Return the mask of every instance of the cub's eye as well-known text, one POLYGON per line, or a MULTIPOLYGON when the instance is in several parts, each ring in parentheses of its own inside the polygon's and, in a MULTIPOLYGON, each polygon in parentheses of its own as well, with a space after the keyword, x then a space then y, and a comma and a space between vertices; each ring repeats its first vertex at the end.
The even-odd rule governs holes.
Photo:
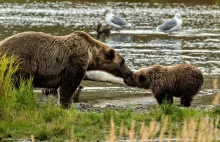
POLYGON ((146 81, 147 77, 146 76, 141 74, 139 77, 139 81, 142 82, 146 81))
POLYGON ((105 53, 105 58, 108 60, 113 60, 115 56, 114 50, 110 49, 111 50, 107 51, 106 55, 105 53))

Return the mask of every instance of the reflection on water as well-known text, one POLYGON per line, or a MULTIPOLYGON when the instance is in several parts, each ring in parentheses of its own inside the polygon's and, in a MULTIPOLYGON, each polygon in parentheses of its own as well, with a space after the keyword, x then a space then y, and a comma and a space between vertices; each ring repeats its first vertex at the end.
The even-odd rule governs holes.
MULTIPOLYGON (((219 88, 213 89, 213 79, 219 79, 220 75, 220 17, 220 6, 213 1, 186 1, 179 3, 173 0, 167 0, 166 3, 151 1, 148 3, 142 0, 137 2, 133 0, 132 3, 128 2, 119 2, 116 0, 109 2, 103 2, 99 0, 91 2, 70 1, 72 0, 58 1, 52 0, 45 2, 38 0, 26 2, 21 0, 17 3, 12 0, 4 0, 0 2, 0 39, 3 39, 14 34, 25 31, 39 31, 59 35, 66 35, 77 30, 84 30, 96 38, 96 26, 99 21, 104 22, 103 12, 108 8, 112 8, 117 15, 122 15, 128 22, 132 23, 133 27, 129 29, 124 29, 120 31, 112 31, 112 35, 107 37, 103 36, 99 39, 115 49, 124 57, 131 69, 137 69, 156 64, 167 65, 171 65, 179 63, 188 63, 196 66, 205 74, 205 81, 202 90, 195 99, 193 106, 204 104, 210 105, 215 94, 220 91, 219 88), (167 34, 155 31, 155 28, 165 20, 173 17, 176 12, 181 13, 183 20, 182 30, 175 32, 173 37, 166 36, 167 34)), ((81 101, 86 101, 97 106, 102 106, 107 103, 111 103, 117 105, 133 105, 137 104, 154 105, 157 103, 149 90, 145 90, 107 83, 103 83, 83 81, 85 88, 81 95, 81 101)), ((46 99, 40 95, 42 99, 46 99)))
POLYGON ((169 39, 170 38, 166 39, 161 39, 157 38, 153 40, 150 41, 150 44, 154 45, 159 43, 161 45, 157 45, 159 46, 154 49, 164 49, 177 50, 181 50, 182 46, 181 40, 179 39, 175 39, 172 37, 169 39))
POLYGON ((126 35, 118 33, 119 34, 113 34, 110 36, 101 36, 99 39, 99 40, 104 42, 110 46, 112 47, 117 46, 115 47, 125 46, 127 42, 130 46, 130 44, 132 41, 132 35, 126 35))

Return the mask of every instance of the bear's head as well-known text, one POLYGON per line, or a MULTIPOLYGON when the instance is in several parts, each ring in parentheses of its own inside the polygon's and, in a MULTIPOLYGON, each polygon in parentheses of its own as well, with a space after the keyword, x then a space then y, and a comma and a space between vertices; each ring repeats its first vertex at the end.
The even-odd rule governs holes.
POLYGON ((152 72, 151 68, 143 68, 139 70, 134 72, 132 76, 129 77, 124 80, 125 84, 129 86, 142 88, 149 89, 151 85, 151 80, 152 72))
POLYGON ((101 54, 100 58, 95 58, 98 60, 96 60, 98 64, 97 64, 99 69, 102 70, 104 70, 118 77, 126 78, 132 75, 133 72, 128 68, 125 62, 125 59, 118 53, 113 49, 105 45, 105 48, 102 49, 103 54, 101 54))
POLYGON ((88 43, 89 41, 89 54, 90 58, 89 65, 87 69, 88 70, 102 70, 121 78, 126 78, 132 75, 133 73, 127 66, 123 57, 112 48, 105 44, 99 41, 94 39, 90 36, 87 34, 83 32, 74 32, 76 33, 82 37, 85 38, 88 43))

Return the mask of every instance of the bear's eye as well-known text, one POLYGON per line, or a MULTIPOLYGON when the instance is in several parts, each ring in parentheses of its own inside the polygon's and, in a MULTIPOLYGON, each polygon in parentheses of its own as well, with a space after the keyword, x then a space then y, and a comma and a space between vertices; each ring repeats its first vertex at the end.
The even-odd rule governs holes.
POLYGON ((114 52, 115 51, 111 49, 108 51, 107 52, 105 55, 106 59, 109 60, 113 60, 115 56, 114 52))
POLYGON ((141 74, 139 77, 139 81, 142 82, 146 81, 147 77, 146 76, 141 74))

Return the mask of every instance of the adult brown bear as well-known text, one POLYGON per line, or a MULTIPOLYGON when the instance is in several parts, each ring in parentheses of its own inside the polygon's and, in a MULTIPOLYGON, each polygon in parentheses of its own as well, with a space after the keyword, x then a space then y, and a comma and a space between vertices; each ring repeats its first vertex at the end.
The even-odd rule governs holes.
POLYGON ((81 31, 76 31, 69 35, 63 36, 57 36, 39 32, 26 32, 14 35, 3 40, 0 44, 0 49, 8 54, 17 56, 21 63, 17 72, 15 76, 18 80, 16 85, 19 85, 19 77, 21 76, 26 79, 30 78, 30 76, 34 77, 33 81, 34 87, 59 88, 60 100, 61 104, 65 107, 69 106, 71 97, 82 80, 87 70, 103 70, 108 72, 116 76, 120 77, 125 78, 131 75, 132 71, 126 66, 124 58, 116 52, 116 51, 105 44, 94 39, 86 33, 81 31))
POLYGON ((136 86, 141 88, 150 89, 151 89, 158 103, 159 104, 160 104, 165 100, 172 104, 173 102, 173 96, 176 97, 180 97, 181 99, 181 105, 188 107, 190 106, 194 96, 199 92, 203 83, 203 76, 200 70, 193 66, 188 64, 177 64, 179 65, 169 66, 165 66, 155 65, 147 68, 143 68, 135 72, 132 76, 125 79, 125 84, 129 85, 130 86, 136 86))

